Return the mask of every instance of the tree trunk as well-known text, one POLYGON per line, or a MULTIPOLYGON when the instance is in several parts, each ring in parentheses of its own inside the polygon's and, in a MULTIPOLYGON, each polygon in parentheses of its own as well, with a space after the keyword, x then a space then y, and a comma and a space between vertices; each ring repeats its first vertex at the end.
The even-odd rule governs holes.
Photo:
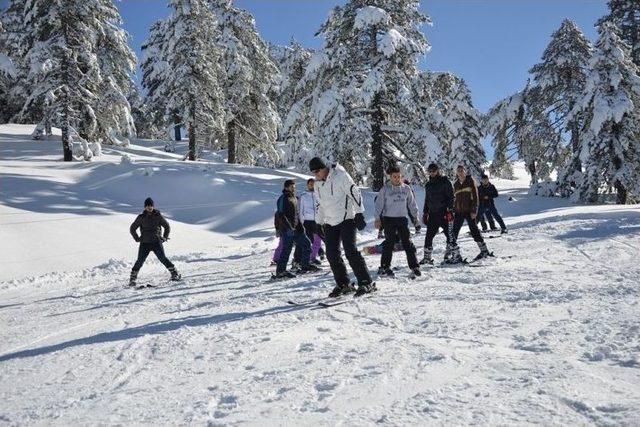
POLYGON ((374 110, 372 118, 372 144, 371 148, 372 152, 372 162, 371 169, 372 181, 371 185, 373 191, 378 191, 384 186, 384 161, 382 148, 383 136, 381 128, 383 120, 383 114, 380 102, 380 95, 376 93, 372 106, 374 110))
MULTIPOLYGON (((65 95, 66 100, 64 102, 64 106, 62 112, 61 128, 62 136, 62 143, 63 149, 64 161, 73 161, 73 156, 71 148, 69 130, 69 120, 68 101, 68 97, 65 95)), ((65 92, 66 95, 66 89, 65 92)))
MULTIPOLYGON (((372 179, 371 186, 373 191, 378 191, 384 186, 384 176, 383 141, 383 134, 381 129, 384 119, 381 103, 381 93, 375 93, 371 107, 373 111, 371 128, 372 130, 372 140, 371 153, 372 157, 371 170, 372 179)), ((370 57, 372 61, 378 55, 377 34, 377 29, 375 25, 371 28, 370 39, 370 57)))
POLYGON ((236 164, 236 142, 235 138, 236 136, 235 123, 235 119, 232 119, 227 125, 228 150, 228 164, 236 164))
POLYGON ((189 148, 189 160, 193 161, 197 160, 197 151, 196 128, 195 105, 192 103, 191 107, 190 105, 188 128, 189 148))
POLYGON ((535 161, 531 161, 527 166, 529 172, 531 177, 531 185, 534 185, 538 183, 536 167, 535 161))
POLYGON ((581 162, 579 158, 579 151, 580 147, 579 142, 579 132, 578 123, 574 121, 571 126, 571 142, 572 152, 574 160, 574 167, 573 171, 581 171, 582 167, 581 162))
POLYGON ((174 137, 175 141, 181 141, 181 132, 180 119, 177 114, 174 113, 173 117, 174 127, 174 137))

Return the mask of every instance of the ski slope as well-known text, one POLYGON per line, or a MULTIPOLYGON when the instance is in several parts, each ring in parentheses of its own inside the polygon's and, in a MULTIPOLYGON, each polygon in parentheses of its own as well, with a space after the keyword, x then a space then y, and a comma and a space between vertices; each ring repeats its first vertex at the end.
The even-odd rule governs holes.
MULTIPOLYGON (((213 153, 197 164, 180 161, 187 148, 179 144, 177 154, 165 153, 160 141, 139 141, 128 149, 104 147, 104 155, 89 163, 62 163, 60 140, 30 141, 30 126, 1 125, 0 134, 0 420, 3 425, 413 425, 640 425, 640 311, 639 302, 640 208, 636 206, 576 206, 564 200, 528 197, 525 170, 518 168, 518 181, 493 180, 502 194, 496 203, 509 227, 509 234, 486 242, 498 256, 477 267, 434 268, 415 281, 408 281, 404 253, 394 254, 398 278, 379 280, 376 295, 325 309, 312 302, 327 295, 333 285, 327 264, 322 274, 269 284, 271 251, 277 243, 272 233, 272 212, 285 178, 307 178, 297 172, 226 165, 213 153), (138 250, 127 229, 149 195, 173 226, 165 252, 184 276, 182 284, 169 283, 167 271, 151 255, 141 271, 140 282, 158 286, 137 291, 124 286, 138 250)), ((463 229, 460 242, 463 256, 473 257, 479 250, 463 229)), ((370 226, 358 239, 362 245, 377 241, 370 226)), ((437 236, 434 257, 442 259, 444 238, 437 236)), ((372 194, 365 192, 368 222, 372 224, 372 194)), ((378 255, 366 258, 372 273, 378 268, 378 255)), ((413 239, 421 248, 425 233, 413 239)))

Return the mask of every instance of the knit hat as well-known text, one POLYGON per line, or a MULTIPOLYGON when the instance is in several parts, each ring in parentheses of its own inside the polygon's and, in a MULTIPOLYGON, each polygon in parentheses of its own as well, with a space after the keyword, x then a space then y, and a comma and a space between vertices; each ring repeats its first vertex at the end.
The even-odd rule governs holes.
POLYGON ((318 157, 315 157, 310 160, 309 164, 309 168, 311 172, 314 172, 326 168, 326 165, 322 159, 318 157))
POLYGON ((154 206, 154 200, 153 202, 152 198, 149 197, 145 199, 144 204, 145 207, 150 206, 154 206))
POLYGON ((437 171, 439 168, 437 164, 435 163, 430 163, 427 169, 429 171, 437 171))

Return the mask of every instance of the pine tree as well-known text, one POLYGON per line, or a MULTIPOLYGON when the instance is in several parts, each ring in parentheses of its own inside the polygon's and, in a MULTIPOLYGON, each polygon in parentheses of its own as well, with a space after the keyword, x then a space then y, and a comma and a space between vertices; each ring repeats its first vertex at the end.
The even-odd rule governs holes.
POLYGON ((383 184, 385 158, 392 160, 400 138, 405 138, 406 132, 402 125, 415 115, 415 98, 411 91, 417 72, 417 58, 428 50, 429 46, 419 27, 430 19, 418 11, 418 2, 409 0, 352 0, 342 7, 335 7, 318 33, 325 38, 324 48, 312 58, 302 83, 311 85, 310 95, 305 101, 294 106, 290 114, 297 116, 296 120, 287 119, 288 123, 312 120, 314 132, 311 144, 317 154, 343 163, 356 179, 370 174, 372 188, 377 191, 383 184))
POLYGON ((636 0, 609 0, 608 5, 610 13, 598 21, 596 25, 599 26, 606 22, 610 22, 616 25, 619 30, 619 34, 624 41, 630 46, 632 60, 638 66, 640 66, 640 3, 636 0))
POLYGON ((564 153, 577 153, 580 137, 579 130, 583 125, 583 118, 574 115, 572 121, 567 121, 567 117, 584 91, 588 69, 588 61, 592 52, 591 43, 571 20, 565 19, 559 29, 553 33, 551 41, 543 53, 542 62, 534 66, 530 71, 535 86, 539 87, 539 93, 536 97, 537 103, 535 107, 541 114, 547 116, 539 121, 548 139, 542 143, 547 146, 545 150, 540 150, 542 155, 549 156, 544 158, 548 163, 561 168, 561 175, 580 169, 579 161, 564 165, 565 163, 564 153), (569 131, 571 136, 570 143, 570 150, 566 150, 564 141, 560 136, 565 131, 569 131), (557 134, 548 134, 551 129, 545 128, 546 124, 550 124, 557 134))
POLYGON ((587 202, 597 202, 602 189, 614 188, 617 194, 617 202, 623 204, 627 202, 629 196, 636 200, 640 194, 640 68, 631 60, 631 49, 617 34, 619 30, 611 22, 604 22, 599 28, 599 36, 594 53, 590 61, 591 72, 588 77, 584 96, 578 101, 570 116, 583 115, 586 120, 586 133, 581 141, 580 158, 583 168, 581 176, 576 177, 577 188, 574 197, 587 202))
POLYGON ((267 45, 259 35, 253 17, 247 12, 234 7, 232 0, 208 0, 209 7, 216 17, 220 34, 216 46, 220 51, 222 66, 221 86, 225 96, 226 127, 228 158, 228 163, 236 163, 274 165, 279 157, 274 145, 280 120, 277 110, 269 95, 275 85, 278 69, 270 57, 267 45))
POLYGON ((4 123, 8 121, 11 114, 9 107, 9 92, 13 81, 17 76, 17 71, 15 66, 9 56, 10 52, 6 42, 5 31, 1 21, 0 22, 0 123, 4 123))

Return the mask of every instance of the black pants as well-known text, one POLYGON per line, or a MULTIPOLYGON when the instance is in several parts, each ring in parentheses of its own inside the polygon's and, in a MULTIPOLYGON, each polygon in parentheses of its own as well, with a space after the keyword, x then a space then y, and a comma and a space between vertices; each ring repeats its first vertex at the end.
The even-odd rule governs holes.
POLYGON ((447 222, 445 217, 446 213, 445 211, 430 212, 427 224, 427 228, 424 247, 427 248, 433 248, 433 239, 439 232, 441 228, 446 236, 446 241, 448 245, 454 240, 452 235, 453 229, 449 230, 449 223, 447 222))
MULTIPOLYGON (((310 242, 310 246, 312 246, 314 241, 314 234, 317 234, 317 229, 318 227, 315 221, 305 220, 303 224, 304 233, 310 242)), ((302 259, 301 254, 301 248, 297 244, 294 251, 294 256, 293 261, 300 264, 302 259)))
POLYGON ((458 236, 461 228, 466 219, 470 231, 474 241, 480 243, 484 241, 480 232, 478 228, 476 220, 471 218, 471 214, 464 214, 456 213, 454 217, 453 226, 454 242, 457 241, 458 236))
POLYGON ((368 283, 372 281, 364 259, 356 247, 356 227, 353 219, 348 219, 335 226, 325 225, 325 233, 326 253, 336 284, 343 286, 350 283, 345 264, 342 258, 340 248, 341 243, 350 266, 354 273, 359 284, 368 283))
POLYGON ((154 252, 159 261, 169 269, 174 268, 174 265, 169 261, 165 255, 162 243, 160 241, 155 243, 140 243, 139 248, 137 261, 133 267, 133 271, 139 271, 148 256, 150 252, 154 252))
MULTIPOLYGON (((494 217, 502 229, 506 229, 506 226, 502 218, 499 214, 496 208, 494 203, 480 203, 479 206, 478 213, 478 217, 486 215, 490 223, 491 229, 495 229, 495 224, 492 222, 494 217)), ((484 227, 483 225, 483 229, 487 229, 484 227)))
POLYGON ((410 233, 408 225, 408 221, 406 217, 383 217, 382 222, 384 229, 386 239, 383 243, 383 250, 381 258, 381 266, 387 268, 391 266, 393 251, 397 238, 401 241, 406 254, 408 264, 411 269, 419 267, 416 255, 416 249, 410 237, 410 233))

